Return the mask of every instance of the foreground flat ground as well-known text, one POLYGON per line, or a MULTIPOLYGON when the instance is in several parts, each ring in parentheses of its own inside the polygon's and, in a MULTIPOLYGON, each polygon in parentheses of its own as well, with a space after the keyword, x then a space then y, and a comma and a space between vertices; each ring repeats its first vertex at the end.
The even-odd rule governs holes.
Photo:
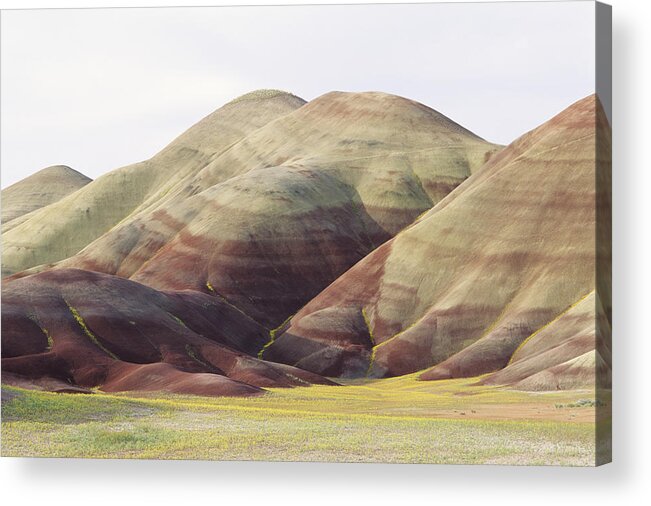
POLYGON ((164 394, 54 394, 3 386, 2 421, 2 456, 177 459, 448 463, 478 463, 546 465, 593 465, 596 457, 594 391, 535 393, 474 385, 476 379, 422 382, 410 375, 393 379, 355 381, 343 386, 318 386, 273 390, 262 396, 250 398, 213 398, 164 394))

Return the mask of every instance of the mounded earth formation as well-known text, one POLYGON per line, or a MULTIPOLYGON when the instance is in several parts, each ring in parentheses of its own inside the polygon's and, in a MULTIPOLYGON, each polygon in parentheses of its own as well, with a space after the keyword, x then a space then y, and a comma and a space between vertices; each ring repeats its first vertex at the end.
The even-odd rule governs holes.
POLYGON ((3 232, 7 231, 26 220, 32 212, 56 202, 86 185, 93 180, 67 166, 57 165, 43 169, 28 177, 2 190, 1 197, 2 204, 1 219, 3 232))
POLYGON ((31 214, 28 219, 3 233, 2 275, 7 276, 29 268, 62 260, 76 253, 120 222, 141 210, 157 205, 166 199, 173 190, 202 169, 211 159, 248 134, 267 123, 303 105, 303 100, 290 94, 266 90, 265 92, 252 93, 222 107, 197 123, 151 159, 111 171, 58 201, 31 214))
POLYGON ((330 376, 394 376, 425 370, 419 378, 427 380, 475 376, 503 370, 484 381, 537 389, 595 385, 594 363, 604 371, 610 368, 609 346, 598 346, 595 313, 609 329, 610 300, 600 300, 596 311, 596 259, 595 248, 597 200, 607 206, 607 195, 598 195, 597 176, 608 174, 610 127, 595 95, 577 102, 546 123, 512 143, 422 217, 360 261, 305 306, 278 332, 273 343, 265 349, 264 357, 330 376), (582 315, 586 327, 573 331, 568 323, 582 315), (550 329, 564 327, 550 339, 550 329))
MULTIPOLYGON (((213 148, 211 157, 200 170, 189 173, 158 200, 134 212, 75 255, 59 263, 56 268, 78 268, 114 274, 160 289, 188 289, 219 295, 268 328, 277 327, 346 270, 437 203, 499 149, 426 106, 410 100, 382 93, 349 93, 331 92, 272 120, 230 144, 222 153, 213 148)), ((253 100, 240 99, 225 108, 256 107, 267 108, 267 100, 300 105, 297 98, 283 95, 253 100)), ((181 137, 186 150, 194 141, 192 130, 181 137)))
MULTIPOLYGON (((260 90, 233 100, 188 130, 150 160, 116 170, 4 223, 4 213, 20 208, 3 199, 2 380, 14 384, 57 391, 164 391, 209 395, 258 395, 267 387, 287 387, 331 382, 326 377, 383 377, 418 372, 421 380, 479 376, 482 383, 528 390, 588 388, 595 385, 595 370, 606 389, 610 384, 610 276, 596 276, 597 265, 610 265, 609 229, 595 224, 610 224, 610 127, 595 96, 583 99, 506 148, 488 143, 434 110, 416 102, 384 93, 329 93, 309 102, 278 90, 260 90)), ((28 179, 13 186, 29 189, 28 179)))
POLYGON ((126 279, 89 271, 61 269, 3 282, 2 291, 2 371, 13 376, 2 380, 20 384, 30 378, 38 378, 41 385, 50 380, 59 391, 62 384, 87 388, 98 387, 105 391, 156 390, 206 395, 249 395, 261 393, 263 388, 333 383, 315 374, 289 366, 261 361, 252 356, 268 341, 268 331, 221 299, 193 291, 161 292, 126 279))

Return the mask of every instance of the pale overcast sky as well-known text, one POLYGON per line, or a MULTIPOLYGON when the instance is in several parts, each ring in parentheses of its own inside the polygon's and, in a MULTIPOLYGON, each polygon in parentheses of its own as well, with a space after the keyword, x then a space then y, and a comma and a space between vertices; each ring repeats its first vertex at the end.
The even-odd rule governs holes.
POLYGON ((433 107, 487 140, 506 144, 594 90, 594 4, 590 2, 521 3, 202 8, 50 10, 2 11, 1 25, 1 166, 3 188, 49 165, 66 164, 93 178, 110 170, 150 157, 192 124, 236 96, 258 88, 280 88, 309 100, 331 90, 354 91, 378 90, 409 97, 433 107))

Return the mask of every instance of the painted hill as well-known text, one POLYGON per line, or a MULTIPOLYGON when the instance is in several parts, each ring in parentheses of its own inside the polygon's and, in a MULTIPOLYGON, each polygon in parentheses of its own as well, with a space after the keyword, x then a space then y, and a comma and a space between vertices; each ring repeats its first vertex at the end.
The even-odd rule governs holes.
POLYGON ((92 181, 91 179, 69 167, 61 165, 57 165, 43 169, 28 177, 4 189, 1 194, 2 208, 1 218, 3 231, 11 229, 26 218, 29 213, 58 201, 67 195, 76 191, 92 181), (16 220, 22 216, 23 220, 16 220))
POLYGON ((438 202, 500 148, 485 141, 430 108, 411 100, 381 93, 334 93, 326 94, 252 132, 215 157, 165 201, 134 214, 74 256, 59 265, 120 275, 159 289, 190 289, 219 295, 268 328, 276 327, 346 270, 438 202))
POLYGON ((505 368, 482 379, 483 384, 508 384, 515 388, 527 390, 540 390, 581 388, 595 383, 595 368, 598 372, 596 378, 603 382, 601 386, 607 388, 611 381, 610 365, 611 361, 609 332, 610 324, 599 299, 595 290, 529 336, 515 351, 505 368))
POLYGON ((483 375, 480 382, 530 390, 582 388, 594 384, 596 368, 609 384, 611 303, 607 283, 598 285, 596 252, 607 266, 611 253, 596 222, 609 223, 607 164, 610 157, 610 127, 595 96, 583 99, 504 149, 485 141, 434 110, 416 102, 384 93, 328 93, 308 103, 286 92, 263 90, 239 97, 195 125, 150 160, 114 171, 51 203, 14 219, 15 225, 3 233, 3 275, 2 312, 2 370, 10 382, 55 390, 156 390, 213 395, 256 395, 266 387, 329 383, 325 377, 383 377, 418 372, 422 381, 483 375), (598 193, 604 208, 595 209, 598 193))
POLYGON ((209 163, 212 158, 246 135, 267 123, 303 105, 303 100, 290 94, 273 90, 262 90, 241 97, 217 110, 192 127, 151 159, 112 171, 64 198, 31 214, 28 219, 3 234, 2 274, 6 276, 39 265, 58 261, 73 255, 133 213, 164 201, 179 185, 184 186, 186 181, 209 163))
POLYGON ((431 109, 410 100, 380 93, 330 93, 304 106, 304 101, 286 93, 264 90, 240 97, 198 123, 151 160, 114 171, 38 212, 4 235, 3 272, 8 273, 30 266, 36 266, 3 281, 3 370, 14 383, 52 389, 156 390, 217 395, 246 395, 259 393, 261 388, 328 382, 321 376, 286 365, 256 359, 280 323, 361 258, 437 203, 499 149, 431 109), (65 259, 88 242, 82 252, 65 259))
POLYGON ((292 364, 327 376, 393 376, 427 369, 420 378, 428 380, 479 375, 507 368, 486 381, 539 389, 595 384, 593 364, 609 369, 609 353, 595 354, 598 336, 594 328, 566 328, 565 333, 550 334, 556 320, 588 321, 594 314, 610 315, 610 299, 599 301, 603 309, 595 312, 595 245, 597 174, 606 174, 610 151, 610 128, 595 95, 580 101, 507 147, 421 218, 367 256, 328 287, 281 328, 263 352, 264 359, 292 364), (596 158, 597 136, 601 147, 596 158))
POLYGON ((241 312, 218 298, 196 292, 160 292, 120 277, 78 270, 53 270, 20 279, 5 281, 2 287, 2 361, 3 381, 20 385, 34 384, 54 390, 99 387, 104 391, 155 390, 207 395, 251 395, 261 393, 264 386, 286 387, 316 383, 333 384, 320 376, 289 366, 270 363, 251 357, 268 339, 268 332, 241 312))

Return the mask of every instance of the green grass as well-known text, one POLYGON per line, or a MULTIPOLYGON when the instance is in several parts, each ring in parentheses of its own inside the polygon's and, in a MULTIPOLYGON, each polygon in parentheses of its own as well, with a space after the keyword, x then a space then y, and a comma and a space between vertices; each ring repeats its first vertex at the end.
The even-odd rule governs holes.
POLYGON ((47 349, 50 350, 52 349, 54 345, 54 341, 52 337, 49 333, 47 329, 43 328, 41 328, 41 329, 43 333, 46 337, 47 341, 47 349))
POLYGON ((260 350, 257 355, 258 359, 262 359, 264 353, 270 346, 274 344, 277 334, 280 331, 287 325, 294 316, 293 314, 285 319, 280 325, 273 329, 269 330, 269 340, 260 350))
POLYGON ((70 312, 84 333, 89 339, 92 343, 112 358, 119 361, 119 358, 113 353, 104 346, 101 343, 94 334, 88 327, 85 322, 85 321, 76 308, 72 306, 66 301, 68 307, 70 312))
POLYGON ((372 346, 375 346, 375 341, 370 320, 368 316, 365 308, 362 308, 361 313, 366 326, 370 341, 372 346))
POLYGON ((2 422, 17 422, 57 424, 76 424, 96 421, 109 422, 136 413, 146 413, 150 414, 160 409, 153 406, 149 407, 137 399, 130 399, 125 396, 120 397, 101 394, 95 395, 71 394, 60 394, 20 389, 3 385, 2 390, 15 395, 13 399, 2 404, 2 422))
POLYGON ((98 393, 93 395, 56 394, 3 387, 13 398, 2 405, 2 455, 9 456, 245 460, 359 461, 382 462, 542 464, 591 465, 595 459, 594 422, 572 421, 573 413, 587 413, 592 407, 558 410, 554 404, 575 402, 586 397, 586 392, 537 394, 474 386, 469 381, 419 382, 413 376, 386 380, 357 380, 344 387, 318 386, 273 390, 263 396, 247 398, 213 398, 164 394, 119 395, 98 393), (518 408, 525 404, 550 410, 568 420, 553 420, 522 417, 516 420, 493 419, 503 411, 507 418, 511 407, 518 408))
POLYGON ((166 312, 172 319, 182 327, 185 328, 187 328, 186 324, 177 316, 169 312, 166 312))

